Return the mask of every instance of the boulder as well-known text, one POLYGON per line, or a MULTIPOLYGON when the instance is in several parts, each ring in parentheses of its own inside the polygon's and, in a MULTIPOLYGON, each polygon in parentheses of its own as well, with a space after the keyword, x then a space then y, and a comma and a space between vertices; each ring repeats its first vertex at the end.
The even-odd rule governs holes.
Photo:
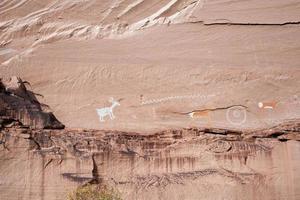
POLYGON ((0 79, 0 121, 2 126, 6 123, 10 123, 14 121, 20 122, 23 126, 27 126, 31 128, 42 129, 63 129, 64 125, 56 119, 53 113, 44 111, 41 103, 36 98, 34 93, 28 90, 25 85, 21 78, 14 76, 7 80, 0 79))

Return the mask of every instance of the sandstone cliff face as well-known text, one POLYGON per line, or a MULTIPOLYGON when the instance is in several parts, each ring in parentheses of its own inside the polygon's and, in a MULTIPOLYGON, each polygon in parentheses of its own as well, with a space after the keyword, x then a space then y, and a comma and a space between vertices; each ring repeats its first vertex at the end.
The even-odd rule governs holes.
POLYGON ((78 186, 90 183, 94 184, 107 185, 116 189, 120 192, 123 199, 143 199, 147 200, 166 199, 234 199, 239 200, 268 199, 296 199, 299 195, 299 174, 300 166, 298 161, 300 142, 300 120, 286 122, 272 128, 253 131, 243 131, 215 128, 199 128, 171 129, 148 134, 135 132, 107 131, 83 129, 79 130, 71 129, 57 130, 64 127, 55 118, 45 117, 48 113, 42 111, 39 103, 30 95, 20 78, 14 77, 9 82, 1 81, 1 105, 0 150, 0 188, 1 200, 7 200, 22 199, 26 200, 53 199, 62 200, 67 198, 67 194, 78 186), (13 114, 25 109, 25 114, 13 114))
POLYGON ((300 28, 299 30, 300 13, 298 0, 252 0, 246 1, 224 0, 100 0, 63 0, 59 1, 49 0, 38 2, 34 0, 12 1, 5 0, 1 2, 0 15, 0 73, 2 77, 19 76, 31 82, 34 91, 45 95, 43 102, 50 106, 57 117, 68 127, 145 132, 161 130, 177 127, 207 126, 211 125, 226 128, 249 129, 271 127, 285 120, 300 117, 299 100, 300 71, 299 66, 300 28), (249 108, 246 123, 234 127, 225 119, 226 111, 211 112, 211 123, 206 117, 194 119, 184 115, 175 115, 174 112, 188 113, 194 110, 227 106, 234 104, 242 104, 249 108), (122 98, 121 106, 115 109, 116 120, 100 123, 95 110, 109 105, 109 97, 122 98), (274 101, 278 103, 274 110, 259 110, 257 104, 261 101, 274 101), (146 105, 142 102, 153 102, 146 105))
POLYGON ((25 199, 66 199, 66 194, 79 185, 89 183, 109 185, 119 190, 124 199, 154 199, 223 199, 242 200, 265 199, 298 199, 299 194, 299 174, 300 166, 298 161, 300 144, 300 121, 293 121, 271 129, 245 133, 231 130, 195 128, 191 129, 168 130, 148 135, 131 132, 84 130, 32 130, 20 127, 6 128, 2 129, 0 136, 1 141, 0 152, 1 157, 0 170, 0 192, 2 200, 25 199))
POLYGON ((227 0, 149 0, 0 0, 0 79, 0 131, 0 200, 24 199, 63 200, 68 192, 84 183, 106 184, 118 189, 124 199, 133 200, 177 199, 182 200, 206 199, 221 200, 276 200, 287 199, 298 200, 300 196, 299 154, 300 84, 299 54, 300 44, 300 4, 298 0, 249 0, 245 1, 227 0), (104 121, 99 121, 98 109, 109 107, 117 104, 113 111, 115 117, 105 116, 104 121), (18 76, 31 83, 30 88, 27 83, 14 76, 18 76), (109 101, 112 97, 119 102, 109 101))

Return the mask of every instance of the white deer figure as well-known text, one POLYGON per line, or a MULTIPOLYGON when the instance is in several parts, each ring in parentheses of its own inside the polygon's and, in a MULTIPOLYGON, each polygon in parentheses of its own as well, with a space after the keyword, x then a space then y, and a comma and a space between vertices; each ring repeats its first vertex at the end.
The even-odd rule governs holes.
POLYGON ((119 106, 120 106, 120 103, 119 102, 115 100, 111 97, 109 101, 110 102, 113 104, 109 107, 106 107, 98 109, 96 109, 98 115, 101 122, 105 121, 104 118, 105 116, 109 115, 109 116, 112 121, 115 117, 113 113, 113 111, 114 107, 119 106))

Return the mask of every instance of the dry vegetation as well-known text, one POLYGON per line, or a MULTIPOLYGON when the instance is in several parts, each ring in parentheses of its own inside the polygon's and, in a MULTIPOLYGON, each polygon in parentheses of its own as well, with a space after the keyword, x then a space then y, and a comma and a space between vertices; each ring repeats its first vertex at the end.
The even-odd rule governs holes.
POLYGON ((113 189, 110 189, 105 187, 101 187, 93 185, 85 185, 87 186, 83 186, 79 187, 68 195, 68 200, 121 200, 121 198, 118 192, 113 189))

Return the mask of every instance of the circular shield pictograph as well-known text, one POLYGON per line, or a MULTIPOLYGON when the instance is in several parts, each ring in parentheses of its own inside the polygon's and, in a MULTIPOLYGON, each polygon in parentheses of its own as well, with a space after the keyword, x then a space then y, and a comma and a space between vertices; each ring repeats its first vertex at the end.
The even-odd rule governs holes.
POLYGON ((245 108, 241 106, 235 106, 228 109, 227 109, 226 113, 226 117, 227 121, 233 125, 240 125, 246 122, 247 116, 247 112, 245 108))

